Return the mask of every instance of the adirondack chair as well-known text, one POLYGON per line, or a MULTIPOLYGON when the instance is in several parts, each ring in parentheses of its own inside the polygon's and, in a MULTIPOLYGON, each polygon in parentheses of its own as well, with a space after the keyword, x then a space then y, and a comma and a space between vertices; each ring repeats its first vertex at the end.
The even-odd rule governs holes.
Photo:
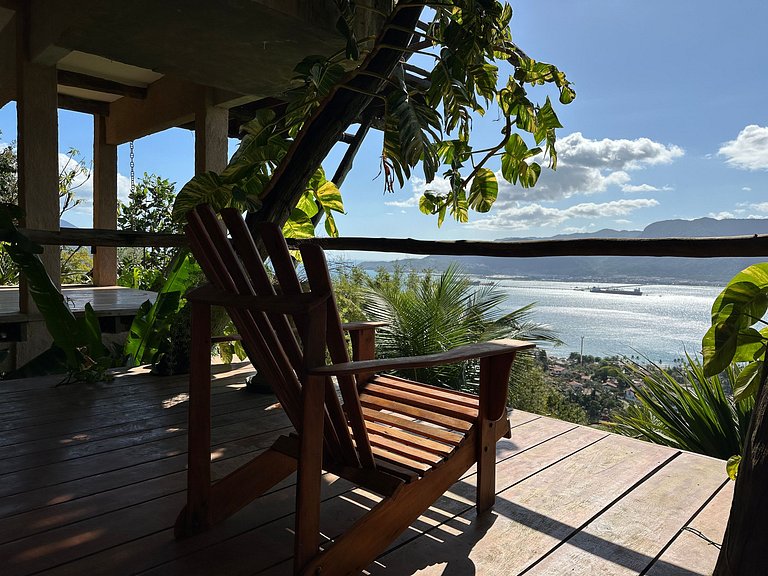
POLYGON ((285 241, 276 225, 258 225, 255 241, 238 212, 224 209, 221 221, 207 204, 189 213, 186 231, 193 252, 210 282, 189 295, 192 308, 192 360, 190 381, 188 499, 176 522, 177 537, 199 532, 229 516, 297 470, 294 572, 298 574, 351 574, 363 569, 476 462, 478 466, 477 507, 481 512, 493 505, 495 494, 495 443, 510 431, 506 408, 507 380, 516 352, 534 346, 524 341, 500 340, 470 345, 429 356, 373 360, 375 323, 341 324, 323 251, 315 245, 300 246, 310 290, 303 293, 285 241), (297 433, 282 437, 250 462, 212 485, 210 470, 210 306, 223 305, 234 322, 250 359, 271 385, 297 433), (380 495, 383 500, 321 551, 319 531, 322 471, 330 472, 380 495), (479 396, 425 385, 378 372, 448 364, 480 358, 479 396), (279 287, 276 292, 257 249, 257 241, 270 258, 279 287), (349 359, 343 330, 350 333, 353 359, 349 359))

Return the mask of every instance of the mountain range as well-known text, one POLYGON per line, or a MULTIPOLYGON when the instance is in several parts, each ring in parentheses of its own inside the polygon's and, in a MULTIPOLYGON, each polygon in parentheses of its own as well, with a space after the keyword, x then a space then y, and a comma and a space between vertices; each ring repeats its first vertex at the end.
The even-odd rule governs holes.
MULTIPOLYGON (((390 268, 397 264, 410 268, 442 270, 456 261, 466 273, 484 276, 495 275, 534 279, 598 282, 715 284, 724 284, 739 271, 752 264, 768 260, 768 258, 672 258, 609 256, 527 258, 497 258, 474 256, 429 256, 421 258, 410 258, 387 262, 361 262, 365 269, 390 268)), ((667 220, 655 222, 640 230, 621 230, 605 229, 594 232, 558 235, 549 238, 555 240, 586 238, 651 238, 674 237, 705 237, 768 234, 768 219, 724 219, 700 218, 693 220, 667 220)), ((516 241, 524 238, 502 238, 498 241, 516 241)))

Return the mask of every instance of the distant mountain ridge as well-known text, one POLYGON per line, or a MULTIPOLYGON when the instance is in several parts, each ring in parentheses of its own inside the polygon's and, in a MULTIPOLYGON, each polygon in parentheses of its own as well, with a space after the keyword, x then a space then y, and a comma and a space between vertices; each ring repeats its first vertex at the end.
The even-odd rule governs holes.
MULTIPOLYGON (((377 262, 361 262, 364 268, 391 267, 396 263, 413 268, 443 270, 452 262, 458 262, 467 273, 486 276, 499 275, 535 279, 542 279, 597 282, 723 284, 739 271, 754 263, 768 261, 768 258, 712 258, 708 259, 608 256, 531 258, 496 258, 473 256, 458 257, 448 256, 429 256, 422 258, 410 258, 387 263, 377 262)), ((590 233, 561 234, 546 239, 613 238, 708 237, 768 234, 768 219, 726 219, 701 218, 693 220, 667 220, 655 222, 640 230, 620 230, 604 229, 590 233)), ((515 241, 523 238, 505 238, 498 241, 515 241)))

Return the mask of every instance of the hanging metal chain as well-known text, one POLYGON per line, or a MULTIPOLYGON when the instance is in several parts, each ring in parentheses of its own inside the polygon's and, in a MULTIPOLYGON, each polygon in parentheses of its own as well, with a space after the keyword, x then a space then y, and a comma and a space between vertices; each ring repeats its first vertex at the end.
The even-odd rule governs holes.
POLYGON ((134 141, 131 141, 129 145, 130 155, 129 153, 130 161, 130 192, 133 196, 136 187, 135 182, 135 158, 134 141))

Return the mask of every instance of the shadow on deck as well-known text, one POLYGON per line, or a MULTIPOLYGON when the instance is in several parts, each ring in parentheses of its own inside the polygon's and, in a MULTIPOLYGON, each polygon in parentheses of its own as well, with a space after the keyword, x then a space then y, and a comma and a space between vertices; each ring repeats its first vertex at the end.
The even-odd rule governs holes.
MULTIPOLYGON (((156 378, 137 368, 104 385, 52 387, 53 378, 0 382, 0 552, 4 576, 40 574, 181 574, 274 575, 291 573, 293 480, 289 479, 235 516, 205 534, 179 542, 173 540, 172 525, 185 500, 186 377, 156 378)), ((517 411, 513 413, 513 438, 498 443, 497 500, 493 513, 477 518, 473 506, 475 476, 472 469, 367 570, 375 575, 434 574, 461 576, 476 574, 635 574, 692 576, 711 572, 718 550, 702 536, 720 542, 732 496, 732 484, 726 482, 722 461, 645 443, 552 419, 517 411)), ((221 366, 215 376, 213 396, 213 472, 220 477, 264 448, 290 426, 272 397, 246 393, 243 382, 251 367, 244 364, 228 372, 221 366)), ((377 500, 375 496, 331 475, 324 476, 321 531, 332 540, 377 500)))

